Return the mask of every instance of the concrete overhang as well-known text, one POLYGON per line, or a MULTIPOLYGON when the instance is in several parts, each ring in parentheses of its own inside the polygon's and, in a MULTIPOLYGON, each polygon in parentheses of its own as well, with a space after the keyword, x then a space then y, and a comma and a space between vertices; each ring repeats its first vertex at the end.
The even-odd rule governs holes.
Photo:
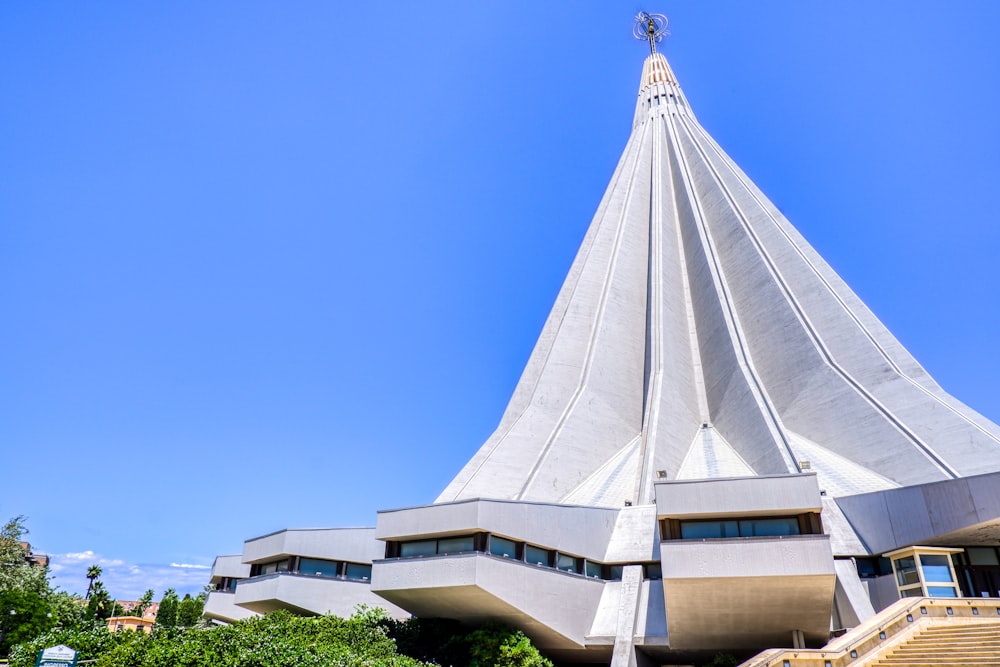
MULTIPOLYGON (((379 511, 375 533, 378 540, 403 541, 470 533, 482 531, 558 550, 597 561, 604 561, 616 529, 619 510, 615 509, 546 503, 477 499, 472 499, 397 510, 379 511)), ((646 554, 646 559, 652 553, 655 533, 655 522, 650 514, 650 524, 645 535, 647 544, 636 541, 638 552, 646 554)))
POLYGON ((881 554, 912 545, 947 546, 995 546, 1000 543, 1000 471, 971 477, 949 480, 837 498, 836 503, 870 553, 881 554))
POLYGON ((242 561, 242 555, 225 555, 216 557, 211 570, 211 577, 213 581, 217 579, 227 578, 239 579, 249 577, 250 573, 250 566, 242 561))
POLYGON ((747 538, 712 540, 674 540, 661 543, 664 600, 671 649, 680 650, 711 646, 720 649, 744 650, 790 645, 793 630, 802 630, 808 643, 820 646, 828 640, 836 577, 828 535, 808 535, 782 538, 747 538))
POLYGON ((369 563, 373 560, 384 556, 384 545, 375 540, 375 528, 336 528, 332 529, 287 529, 248 540, 244 544, 242 562, 246 564, 264 563, 291 556, 297 556, 364 563, 369 563))
POLYGON ((235 594, 227 591, 210 591, 204 605, 203 615, 212 620, 230 623, 252 617, 258 614, 246 608, 235 605, 235 594))
POLYGON ((234 596, 234 603, 246 609, 263 614, 283 609, 302 615, 332 614, 346 618, 352 615, 357 605, 362 604, 373 607, 382 607, 392 616, 405 619, 410 615, 374 594, 369 584, 345 579, 304 576, 287 573, 279 573, 239 581, 234 596))
POLYGON ((675 519, 738 516, 765 516, 786 515, 807 512, 820 512, 822 507, 821 496, 815 472, 796 474, 690 480, 676 480, 654 484, 658 516, 675 519))
POLYGON ((606 641, 588 648, 586 638, 592 628, 595 612, 600 604, 605 582, 480 553, 448 556, 383 560, 374 562, 372 588, 380 596, 422 618, 450 618, 474 625, 497 620, 524 631, 544 652, 586 662, 609 656, 610 646, 606 641))

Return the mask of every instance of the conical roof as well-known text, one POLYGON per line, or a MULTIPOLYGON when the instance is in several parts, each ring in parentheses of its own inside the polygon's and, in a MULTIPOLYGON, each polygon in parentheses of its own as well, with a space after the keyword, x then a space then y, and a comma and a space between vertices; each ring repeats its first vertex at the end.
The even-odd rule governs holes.
POLYGON ((664 55, 654 52, 644 64, 631 137, 498 428, 438 498, 438 502, 480 497, 609 506, 651 502, 653 480, 774 474, 813 469, 830 495, 844 495, 1000 470, 1000 428, 943 391, 697 122, 664 55))

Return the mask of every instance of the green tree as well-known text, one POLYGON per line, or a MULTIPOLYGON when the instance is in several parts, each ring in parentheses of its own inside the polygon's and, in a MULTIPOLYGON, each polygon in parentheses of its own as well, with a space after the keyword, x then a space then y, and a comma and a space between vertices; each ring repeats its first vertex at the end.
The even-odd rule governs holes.
POLYGON ((198 622, 202 615, 203 602, 202 604, 198 598, 194 598, 189 594, 185 594, 184 598, 178 603, 176 622, 178 627, 192 627, 198 622))
POLYGON ((138 617, 142 617, 145 612, 152 603, 154 592, 152 589, 147 589, 142 596, 137 602, 136 606, 132 609, 132 615, 138 617))
POLYGON ((469 667, 553 667, 552 662, 543 656, 531 643, 528 637, 518 630, 514 630, 498 624, 490 624, 469 634, 467 640, 469 644, 470 658, 469 667))
POLYGON ((47 568, 37 566, 29 561, 29 554, 24 538, 27 532, 22 515, 7 521, 0 530, 0 656, 6 655, 10 646, 45 631, 54 621, 52 604, 56 597, 49 583, 47 568))
POLYGON ((88 617, 103 620, 115 615, 121 608, 116 601, 112 599, 109 593, 105 588, 103 582, 97 580, 93 582, 91 594, 86 607, 88 617))
POLYGON ((27 550, 23 543, 28 532, 24 524, 24 516, 18 516, 9 520, 0 531, 0 592, 12 590, 33 591, 43 594, 49 591, 47 568, 37 567, 29 563, 27 550))
POLYGON ((177 593, 173 588, 169 588, 164 594, 161 600, 157 614, 156 625, 162 628, 174 628, 177 624, 177 616, 179 603, 177 593))
POLYGON ((88 588, 84 599, 90 599, 94 584, 99 578, 103 572, 102 568, 99 565, 95 564, 88 567, 86 577, 89 579, 88 588))
POLYGON ((182 629, 159 630, 149 635, 136 632, 111 633, 94 625, 72 631, 53 631, 18 646, 11 652, 11 667, 31 667, 39 648, 63 643, 79 650, 79 660, 95 660, 94 667, 237 667, 327 667, 331 665, 382 667, 432 667, 399 653, 386 631, 384 612, 366 611, 346 619, 330 616, 301 618, 282 611, 224 626, 182 629))

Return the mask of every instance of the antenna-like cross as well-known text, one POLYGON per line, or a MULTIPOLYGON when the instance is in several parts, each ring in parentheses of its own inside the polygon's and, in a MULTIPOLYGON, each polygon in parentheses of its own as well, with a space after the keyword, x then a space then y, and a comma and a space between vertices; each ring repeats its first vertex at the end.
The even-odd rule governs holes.
POLYGON ((633 27, 633 35, 636 39, 649 42, 651 54, 655 54, 656 50, 655 43, 662 41, 663 36, 669 34, 667 27, 668 20, 663 14, 651 14, 641 10, 636 17, 633 27))

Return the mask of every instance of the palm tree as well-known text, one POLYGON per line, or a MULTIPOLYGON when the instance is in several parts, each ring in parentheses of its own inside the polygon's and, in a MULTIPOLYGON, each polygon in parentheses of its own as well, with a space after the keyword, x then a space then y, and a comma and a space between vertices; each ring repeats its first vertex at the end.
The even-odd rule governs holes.
POLYGON ((89 580, 88 588, 86 594, 85 599, 89 599, 93 590, 95 581, 102 573, 102 568, 98 565, 95 564, 88 567, 86 576, 89 580))

